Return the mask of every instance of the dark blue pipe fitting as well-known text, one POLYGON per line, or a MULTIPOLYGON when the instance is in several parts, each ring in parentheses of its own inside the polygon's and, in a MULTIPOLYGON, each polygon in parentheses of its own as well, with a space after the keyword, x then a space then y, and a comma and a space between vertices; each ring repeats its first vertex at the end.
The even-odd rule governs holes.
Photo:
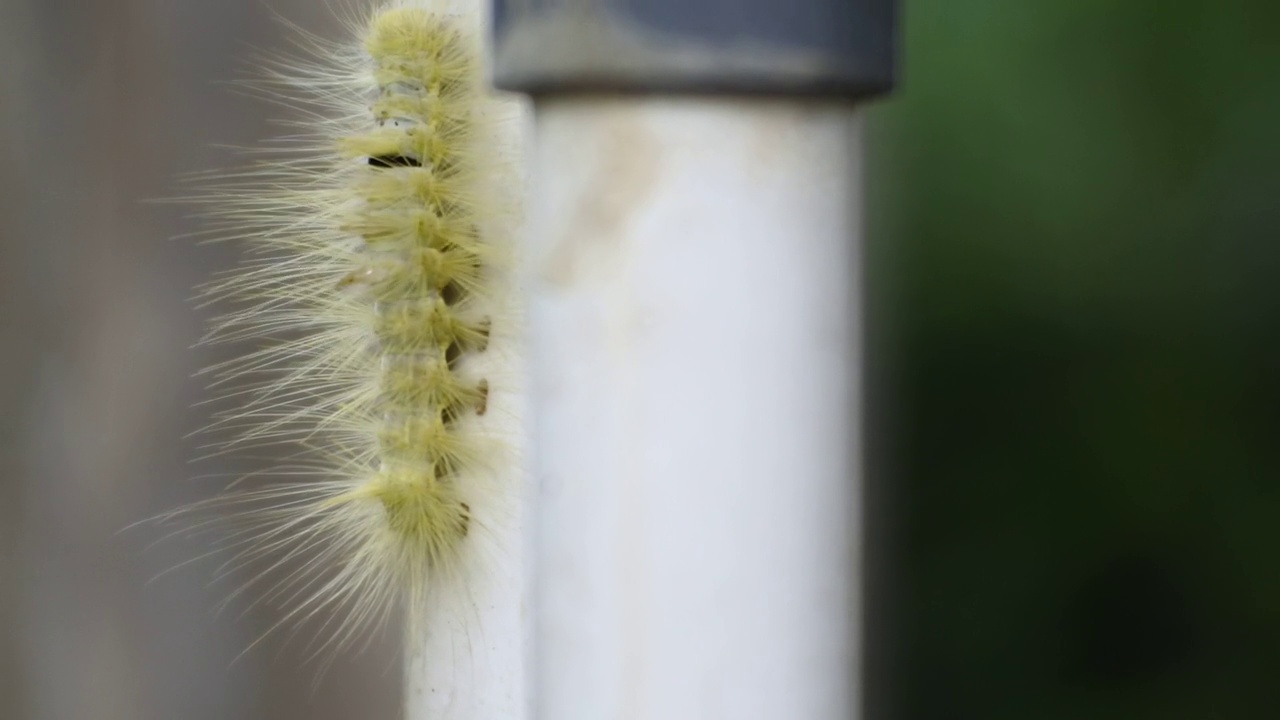
POLYGON ((536 95, 572 93, 655 93, 807 95, 865 98, 888 92, 894 83, 896 61, 896 0, 495 0, 496 82, 500 88, 536 95))

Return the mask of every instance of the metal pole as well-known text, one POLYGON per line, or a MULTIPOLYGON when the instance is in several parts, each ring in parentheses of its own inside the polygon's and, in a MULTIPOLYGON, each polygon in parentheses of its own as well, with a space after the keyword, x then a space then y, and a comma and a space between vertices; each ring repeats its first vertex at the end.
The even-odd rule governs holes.
POLYGON ((845 720, 859 716, 859 272, 861 120, 856 101, 887 88, 892 80, 891 6, 888 0, 768 0, 524 3, 498 12, 498 78, 500 86, 533 94, 535 117, 528 269, 535 496, 531 505, 533 717, 550 720, 699 718, 845 720))

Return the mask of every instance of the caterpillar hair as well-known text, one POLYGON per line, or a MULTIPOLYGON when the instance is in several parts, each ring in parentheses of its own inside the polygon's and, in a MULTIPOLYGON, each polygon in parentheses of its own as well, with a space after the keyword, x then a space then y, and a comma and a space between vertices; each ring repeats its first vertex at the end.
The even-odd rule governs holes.
POLYGON ((245 352, 206 371, 220 407, 211 425, 212 453, 235 453, 271 445, 276 459, 199 506, 198 527, 223 527, 230 568, 268 565, 231 594, 284 605, 280 625, 320 618, 315 651, 341 646, 404 613, 415 653, 435 622, 466 625, 480 615, 476 597, 508 581, 495 577, 518 524, 519 390, 515 368, 521 326, 515 305, 513 232, 517 225, 519 107, 488 91, 480 3, 461 9, 441 0, 388 2, 345 19, 352 39, 334 42, 295 28, 299 57, 266 61, 263 76, 249 85, 294 112, 287 134, 252 152, 254 160, 245 170, 216 176, 201 197, 209 239, 237 241, 246 247, 245 261, 201 288, 200 299, 224 308, 204 342, 237 344, 245 352))

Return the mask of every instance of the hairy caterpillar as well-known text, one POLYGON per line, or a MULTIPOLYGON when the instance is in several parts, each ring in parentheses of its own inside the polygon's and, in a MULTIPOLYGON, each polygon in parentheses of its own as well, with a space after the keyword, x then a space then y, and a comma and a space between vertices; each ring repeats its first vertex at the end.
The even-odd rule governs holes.
POLYGON ((202 288, 203 299, 233 308, 215 321, 205 341, 253 344, 247 354, 207 370, 224 406, 212 428, 234 433, 213 447, 220 453, 267 445, 285 447, 280 465, 255 472, 200 508, 232 521, 233 566, 265 560, 281 571, 259 575, 237 591, 285 604, 284 623, 341 612, 321 626, 318 652, 353 640, 365 629, 407 611, 410 657, 420 657, 434 641, 450 655, 466 654, 472 632, 518 633, 519 578, 509 577, 518 521, 518 384, 512 371, 519 332, 513 297, 512 233, 517 219, 519 106, 489 95, 486 84, 479 0, 460 10, 438 0, 401 0, 383 4, 348 23, 356 42, 331 42, 296 29, 305 58, 272 62, 254 87, 302 112, 296 131, 257 151, 260 160, 244 171, 221 176, 204 198, 212 238, 246 243, 247 261, 202 288))

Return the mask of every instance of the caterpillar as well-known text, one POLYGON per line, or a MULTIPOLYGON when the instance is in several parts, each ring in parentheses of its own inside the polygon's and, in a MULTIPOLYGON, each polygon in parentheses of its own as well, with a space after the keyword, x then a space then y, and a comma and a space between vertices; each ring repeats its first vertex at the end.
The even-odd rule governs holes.
MULTIPOLYGON (((353 641, 366 630, 404 616, 411 658, 421 655, 434 630, 445 646, 483 624, 485 597, 512 592, 519 582, 504 575, 518 530, 519 384, 516 371, 521 321, 516 306, 513 235, 518 223, 520 107, 487 90, 479 1, 462 10, 438 0, 400 0, 382 4, 346 21, 354 40, 331 41, 293 27, 302 56, 269 61, 252 87, 297 112, 289 133, 255 150, 250 167, 218 177, 200 198, 210 239, 241 242, 248 249, 242 265, 209 281, 198 293, 202 301, 230 308, 214 320, 203 342, 250 345, 242 355, 205 371, 221 408, 211 424, 213 453, 234 453, 269 445, 278 461, 237 481, 224 493, 192 510, 213 511, 212 523, 224 528, 232 568, 263 562, 276 571, 257 574, 231 595, 254 595, 286 606, 278 625, 322 617, 317 652, 353 641)), ((505 616, 489 625, 507 633, 515 620, 505 616)))

